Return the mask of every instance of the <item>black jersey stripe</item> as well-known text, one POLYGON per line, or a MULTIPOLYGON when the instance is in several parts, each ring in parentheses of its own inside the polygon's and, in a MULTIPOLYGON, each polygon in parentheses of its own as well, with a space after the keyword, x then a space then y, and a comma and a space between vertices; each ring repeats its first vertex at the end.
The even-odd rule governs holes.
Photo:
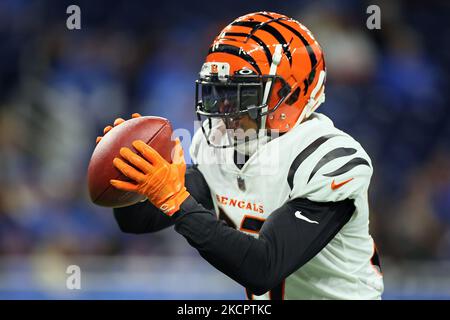
MULTIPOLYGON (((272 55, 268 47, 267 46, 261 39, 254 35, 250 35, 250 36, 249 38, 253 40, 259 44, 263 49, 265 54, 268 61, 268 64, 271 65, 272 61, 272 55)), ((226 32, 224 35, 226 38, 226 36, 239 37, 248 37, 249 35, 249 34, 245 33, 230 32, 226 32)))
POLYGON ((208 54, 215 53, 220 53, 218 52, 226 53, 239 57, 244 60, 251 64, 254 68, 260 75, 262 74, 260 69, 253 57, 251 56, 246 52, 240 48, 235 46, 224 44, 218 44, 211 47, 210 48, 208 54))
POLYGON ((317 150, 317 148, 328 140, 333 137, 338 136, 337 134, 330 134, 318 138, 305 148, 294 160, 289 169, 287 180, 288 183, 292 191, 293 187, 293 182, 295 174, 300 165, 315 151, 317 150))
POLYGON ((280 32, 274 27, 268 24, 272 22, 277 22, 277 19, 273 19, 272 21, 261 22, 251 21, 238 21, 231 24, 237 26, 242 26, 252 28, 251 32, 246 36, 250 37, 258 30, 263 30, 271 34, 282 46, 284 52, 291 66, 292 64, 292 55, 289 48, 289 45, 286 40, 280 32))
POLYGON ((326 174, 324 174, 324 176, 331 177, 339 176, 340 175, 347 172, 360 165, 366 165, 370 167, 370 165, 367 160, 363 158, 358 157, 352 159, 341 167, 334 171, 326 174))
POLYGON ((331 161, 341 157, 348 156, 353 154, 357 152, 357 150, 353 148, 337 148, 333 150, 332 150, 323 156, 316 165, 312 171, 310 175, 307 183, 311 182, 310 181, 317 172, 318 170, 331 161))

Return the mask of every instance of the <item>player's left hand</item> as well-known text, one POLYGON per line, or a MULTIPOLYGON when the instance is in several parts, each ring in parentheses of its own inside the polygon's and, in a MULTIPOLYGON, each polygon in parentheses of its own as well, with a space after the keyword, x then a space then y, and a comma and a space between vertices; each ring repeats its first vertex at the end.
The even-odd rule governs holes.
POLYGON ((174 155, 172 163, 167 162, 158 152, 141 140, 133 141, 133 147, 141 154, 139 155, 128 148, 121 148, 120 154, 129 164, 119 158, 115 158, 113 161, 114 166, 135 183, 132 183, 119 180, 111 180, 110 183, 116 188, 125 191, 136 192, 145 195, 152 203, 166 214, 170 216, 177 212, 184 201, 190 195, 185 186, 185 178, 186 166, 182 146, 177 137, 174 150, 174 155))

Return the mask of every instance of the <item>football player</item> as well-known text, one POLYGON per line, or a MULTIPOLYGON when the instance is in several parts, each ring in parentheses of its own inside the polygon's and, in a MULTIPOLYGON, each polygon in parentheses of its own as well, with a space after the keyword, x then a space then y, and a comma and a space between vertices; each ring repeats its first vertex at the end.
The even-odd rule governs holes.
MULTIPOLYGON (((142 193, 149 200, 129 207, 114 209, 115 218, 123 232, 138 233, 154 232, 172 225, 212 265, 245 287, 248 299, 380 299, 383 291, 383 281, 377 251, 369 230, 368 190, 372 172, 371 160, 360 144, 349 135, 335 127, 329 118, 315 111, 324 100, 324 89, 326 74, 324 55, 321 48, 309 30, 298 21, 277 13, 257 12, 238 18, 221 31, 210 47, 196 84, 197 96, 196 112, 203 125, 194 135, 190 150, 193 165, 186 168, 180 141, 176 141, 175 153, 172 163, 168 163, 153 149, 140 140, 132 144, 137 151, 121 148, 121 158, 114 159, 114 165, 133 182, 111 180, 112 185, 120 190, 142 193)), ((115 126, 125 121, 119 118, 115 126)))

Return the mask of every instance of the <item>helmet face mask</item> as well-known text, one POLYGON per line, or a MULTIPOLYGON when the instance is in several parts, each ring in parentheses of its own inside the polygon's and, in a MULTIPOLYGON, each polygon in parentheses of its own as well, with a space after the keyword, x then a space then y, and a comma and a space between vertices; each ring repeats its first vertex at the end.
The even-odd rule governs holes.
POLYGON ((262 103, 262 93, 263 87, 262 83, 253 82, 249 83, 236 83, 232 82, 228 83, 221 83, 198 81, 198 90, 200 91, 198 95, 201 99, 197 101, 198 111, 201 115, 215 117, 238 117, 248 113, 254 119, 252 110, 256 110, 262 103))
POLYGON ((276 110, 284 101, 290 92, 290 88, 286 81, 280 76, 276 75, 255 75, 249 74, 245 75, 239 74, 240 75, 226 76, 219 80, 217 76, 210 76, 202 77, 196 81, 196 112, 198 120, 203 122, 204 118, 217 118, 222 120, 225 125, 229 142, 227 145, 217 145, 210 140, 210 136, 213 122, 209 121, 209 135, 203 126, 202 127, 209 144, 215 147, 228 147, 235 146, 240 143, 257 138, 261 127, 261 118, 276 110), (269 90, 266 101, 270 101, 275 88, 279 86, 285 90, 278 90, 278 101, 274 107, 269 109, 268 104, 263 102, 264 91, 269 90), (249 118, 255 123, 256 127, 252 125, 246 125, 242 126, 242 123, 248 123, 249 118), (269 82, 269 86, 265 85, 269 82))

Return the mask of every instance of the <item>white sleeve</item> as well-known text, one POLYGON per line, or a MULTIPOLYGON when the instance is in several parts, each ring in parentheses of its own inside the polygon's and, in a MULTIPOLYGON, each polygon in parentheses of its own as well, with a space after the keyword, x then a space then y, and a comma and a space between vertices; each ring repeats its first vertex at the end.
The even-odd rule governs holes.
POLYGON ((354 140, 349 144, 342 146, 332 145, 322 150, 315 156, 302 169, 295 173, 293 187, 290 196, 291 199, 296 198, 306 198, 312 201, 323 202, 334 202, 349 199, 355 199, 362 193, 366 193, 369 186, 373 170, 371 161, 369 157, 359 144, 354 140), (345 156, 333 157, 333 151, 336 155, 341 150, 355 150, 345 156))

